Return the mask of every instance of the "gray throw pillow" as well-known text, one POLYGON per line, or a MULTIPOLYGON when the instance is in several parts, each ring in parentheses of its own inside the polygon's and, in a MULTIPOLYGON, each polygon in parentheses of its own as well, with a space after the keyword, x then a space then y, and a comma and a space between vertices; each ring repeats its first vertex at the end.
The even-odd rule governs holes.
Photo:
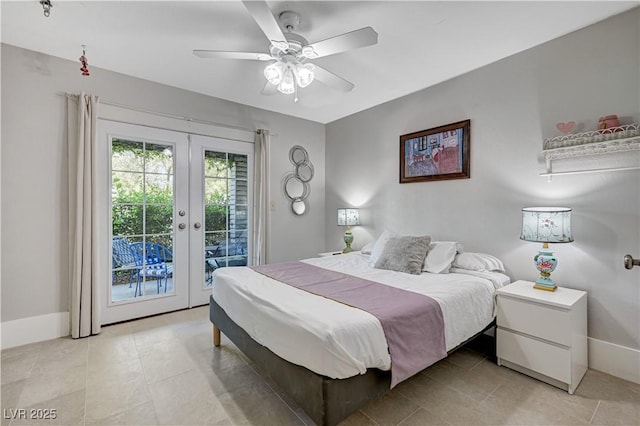
POLYGON ((387 241, 381 254, 374 264, 374 268, 391 270, 413 274, 420 274, 422 270, 422 266, 428 250, 431 239, 431 236, 399 236, 392 237, 387 241))

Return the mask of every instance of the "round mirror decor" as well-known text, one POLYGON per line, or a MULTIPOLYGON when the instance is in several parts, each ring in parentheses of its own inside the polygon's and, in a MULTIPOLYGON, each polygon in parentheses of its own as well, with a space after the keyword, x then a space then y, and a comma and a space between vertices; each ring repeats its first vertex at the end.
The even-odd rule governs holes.
POLYGON ((309 162, 308 154, 306 150, 302 147, 298 145, 291 147, 289 154, 290 162, 295 166, 309 162))
POLYGON ((285 194, 289 200, 293 202, 297 199, 303 200, 307 198, 309 194, 310 190, 308 182, 303 182, 298 176, 293 173, 290 173, 285 176, 284 183, 284 190, 285 194))
POLYGON ((291 204, 292 211, 297 215, 302 215, 305 213, 306 209, 306 204, 304 200, 298 198, 294 200, 291 204))
POLYGON ((313 165, 309 162, 301 164, 300 164, 296 166, 296 174, 301 181, 304 182, 308 182, 313 178, 314 174, 314 170, 313 165))
POLYGON ((305 201, 310 194, 310 182, 314 175, 314 168, 309 159, 308 153, 304 147, 296 145, 289 150, 289 158, 294 167, 294 171, 286 174, 283 179, 283 191, 291 203, 291 209, 294 214, 300 216, 307 212, 307 204, 305 201))

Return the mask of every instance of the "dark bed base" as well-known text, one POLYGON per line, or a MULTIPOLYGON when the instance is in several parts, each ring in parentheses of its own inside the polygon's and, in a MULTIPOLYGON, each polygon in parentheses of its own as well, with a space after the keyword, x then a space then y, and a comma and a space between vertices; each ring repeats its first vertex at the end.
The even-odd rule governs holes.
MULTIPOLYGON (((391 379, 390 372, 377 369, 369 369, 366 374, 356 376, 345 379, 333 379, 317 374, 306 368, 286 361, 255 341, 241 328, 231 320, 223 309, 210 296, 210 319, 214 326, 214 345, 219 345, 219 333, 215 331, 216 327, 221 331, 246 355, 254 361, 265 374, 279 385, 307 414, 318 425, 335 425, 371 401, 377 399, 389 391, 391 379)), ((494 321, 484 331, 494 326, 494 321)), ((481 332, 470 340, 482 334, 481 332)))

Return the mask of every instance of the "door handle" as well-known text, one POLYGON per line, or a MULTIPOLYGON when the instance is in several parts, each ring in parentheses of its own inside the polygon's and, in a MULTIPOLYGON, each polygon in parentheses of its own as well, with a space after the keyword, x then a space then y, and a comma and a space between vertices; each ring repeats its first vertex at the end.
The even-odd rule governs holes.
POLYGON ((628 254, 624 256, 624 267, 627 269, 631 269, 635 266, 640 266, 640 259, 635 259, 630 255, 628 254))
POLYGON ((187 226, 183 223, 180 223, 178 226, 178 227, 180 230, 184 230, 186 227, 187 226))
POLYGON ((198 222, 195 222, 193 226, 194 226, 195 229, 199 229, 201 226, 202 225, 198 222))

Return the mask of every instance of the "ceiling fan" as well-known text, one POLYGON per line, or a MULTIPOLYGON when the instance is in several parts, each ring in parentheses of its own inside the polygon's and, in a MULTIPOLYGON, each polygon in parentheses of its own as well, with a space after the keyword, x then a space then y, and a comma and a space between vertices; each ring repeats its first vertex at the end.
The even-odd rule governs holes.
POLYGON ((363 28, 314 43, 309 44, 305 38, 294 32, 300 21, 300 15, 291 11, 283 11, 278 17, 284 32, 265 1, 251 1, 243 0, 242 2, 270 42, 269 53, 237 52, 210 50, 193 50, 193 54, 201 58, 216 58, 264 61, 271 62, 263 69, 267 82, 261 93, 272 94, 278 91, 285 94, 294 94, 294 102, 298 101, 298 88, 305 88, 315 80, 346 93, 354 88, 354 84, 307 60, 314 59, 376 44, 378 40, 378 34, 370 27, 363 28))

